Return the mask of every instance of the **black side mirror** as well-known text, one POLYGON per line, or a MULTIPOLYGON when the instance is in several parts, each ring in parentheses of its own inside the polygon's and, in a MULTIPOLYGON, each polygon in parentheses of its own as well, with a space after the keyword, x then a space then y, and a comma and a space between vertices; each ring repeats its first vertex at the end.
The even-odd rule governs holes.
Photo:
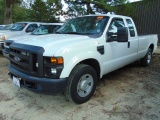
POLYGON ((26 30, 27 34, 29 32, 33 32, 35 30, 32 28, 27 28, 26 30))
POLYGON ((118 27, 117 36, 117 42, 128 42, 128 28, 126 27, 120 27, 119 29, 118 27))

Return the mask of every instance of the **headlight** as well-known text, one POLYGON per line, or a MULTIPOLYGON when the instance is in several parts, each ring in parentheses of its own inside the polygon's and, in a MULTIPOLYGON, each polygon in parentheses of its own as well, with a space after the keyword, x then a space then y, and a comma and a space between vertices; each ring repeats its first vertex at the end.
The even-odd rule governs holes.
POLYGON ((56 68, 51 68, 51 74, 57 74, 57 72, 56 68))
POLYGON ((45 77, 54 78, 59 78, 60 75, 63 69, 63 66, 64 62, 63 57, 44 57, 44 75, 45 77))
POLYGON ((3 34, 1 37, 1 40, 5 41, 3 40, 5 40, 5 36, 3 34))

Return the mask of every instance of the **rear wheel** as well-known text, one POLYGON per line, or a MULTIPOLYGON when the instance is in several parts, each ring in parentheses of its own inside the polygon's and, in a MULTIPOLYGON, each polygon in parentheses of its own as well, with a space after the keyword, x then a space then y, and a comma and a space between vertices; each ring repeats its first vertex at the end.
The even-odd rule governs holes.
POLYGON ((153 49, 149 48, 146 55, 145 56, 145 57, 141 59, 141 65, 144 66, 149 66, 151 62, 152 56, 152 50, 153 49))
POLYGON ((65 91, 65 95, 67 99, 74 102, 78 104, 81 104, 89 100, 92 96, 96 88, 97 78, 97 74, 95 70, 90 66, 84 64, 80 64, 76 66, 72 71, 68 79, 68 83, 65 91))

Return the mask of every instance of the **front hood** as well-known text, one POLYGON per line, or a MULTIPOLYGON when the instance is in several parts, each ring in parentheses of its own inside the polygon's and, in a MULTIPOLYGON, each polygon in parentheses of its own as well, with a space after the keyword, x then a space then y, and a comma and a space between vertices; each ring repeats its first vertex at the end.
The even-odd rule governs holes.
POLYGON ((11 32, 10 30, 0 30, 0 36, 2 33, 11 32))
POLYGON ((12 37, 21 35, 23 33, 20 31, 9 31, 11 30, 4 32, 1 33, 0 31, 0 35, 6 36, 4 37, 7 39, 8 39, 12 37))
POLYGON ((93 40, 94 39, 88 36, 82 35, 78 35, 62 34, 51 34, 53 35, 48 35, 36 36, 32 35, 29 37, 25 39, 16 41, 14 42, 18 43, 30 45, 42 47, 44 48, 45 52, 46 55, 50 55, 47 53, 51 53, 52 50, 52 55, 54 54, 54 50, 55 51, 65 48, 64 49, 70 46, 80 46, 84 44, 88 45, 87 44, 86 40, 87 41, 93 40), (82 44, 79 43, 84 43, 82 44))
POLYGON ((26 35, 17 36, 7 39, 10 40, 15 41, 22 40, 26 40, 30 37, 38 37, 35 35, 36 36, 29 34, 24 34, 26 35))

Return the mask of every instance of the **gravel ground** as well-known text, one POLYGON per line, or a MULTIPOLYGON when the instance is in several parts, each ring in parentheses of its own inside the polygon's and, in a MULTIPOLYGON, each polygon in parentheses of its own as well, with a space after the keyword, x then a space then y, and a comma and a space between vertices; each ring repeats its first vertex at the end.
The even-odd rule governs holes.
POLYGON ((9 61, 2 56, 2 53, 0 56, 0 120, 160 120, 160 46, 157 51, 153 56, 152 63, 150 67, 141 67, 138 62, 132 64, 104 76, 99 82, 95 93, 93 97, 88 102, 81 105, 77 105, 73 103, 67 101, 63 95, 63 93, 55 95, 47 95, 37 94, 29 91, 23 88, 20 89, 15 86, 7 74, 9 72, 7 68, 9 61))

